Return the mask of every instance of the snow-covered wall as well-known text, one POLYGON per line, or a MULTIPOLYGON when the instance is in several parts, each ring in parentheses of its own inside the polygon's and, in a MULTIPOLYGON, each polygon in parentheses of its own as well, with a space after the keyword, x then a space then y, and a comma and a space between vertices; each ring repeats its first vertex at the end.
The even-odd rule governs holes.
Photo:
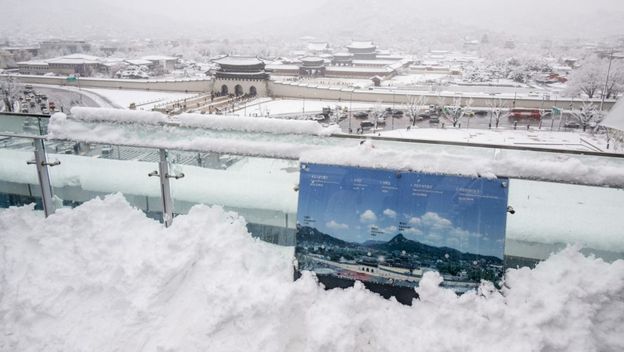
POLYGON ((404 306, 393 300, 386 300, 357 284, 354 288, 325 291, 309 272, 296 282, 292 281, 292 249, 275 246, 250 238, 242 218, 217 208, 195 207, 188 215, 177 217, 168 229, 129 206, 120 195, 94 200, 74 209, 64 209, 46 219, 28 207, 0 210, 0 313, 0 350, 5 351, 251 351, 348 351, 511 352, 544 351, 586 352, 590 351, 615 352, 624 350, 624 260, 609 263, 582 255, 574 248, 569 248, 531 269, 507 270, 502 291, 496 291, 490 283, 483 283, 477 292, 470 292, 458 297, 451 290, 439 287, 442 278, 433 272, 427 273, 416 290, 421 297, 410 306, 404 306))
POLYGON ((96 78, 82 77, 78 80, 74 81, 67 81, 67 77, 59 76, 19 75, 19 81, 22 83, 54 85, 87 88, 133 89, 138 90, 170 91, 187 93, 190 92, 205 92, 210 91, 212 84, 212 79, 187 79, 165 80, 141 80, 96 78))
MULTIPOLYGON (((385 103, 404 104, 408 102, 409 96, 418 95, 422 95, 426 98, 424 104, 428 105, 433 104, 441 104, 451 105, 457 94, 443 94, 439 95, 425 92, 383 89, 370 90, 358 89, 349 89, 338 87, 321 87, 314 84, 310 84, 294 82, 269 81, 269 89, 271 96, 276 97, 301 99, 302 98, 308 99, 339 100, 344 102, 355 101, 361 101, 385 103)), ((561 99, 549 101, 543 101, 542 98, 523 98, 519 97, 515 99, 509 98, 505 99, 510 101, 514 100, 517 107, 532 108, 550 108, 555 104, 569 108, 570 104, 576 108, 580 108, 583 104, 583 100, 577 99, 561 99)), ((492 101, 492 97, 481 94, 472 96, 473 101, 472 107, 487 107, 492 101)), ((608 110, 613 106, 614 101, 605 101, 604 108, 608 110)), ((464 99, 470 98, 469 94, 464 93, 460 95, 464 99)))

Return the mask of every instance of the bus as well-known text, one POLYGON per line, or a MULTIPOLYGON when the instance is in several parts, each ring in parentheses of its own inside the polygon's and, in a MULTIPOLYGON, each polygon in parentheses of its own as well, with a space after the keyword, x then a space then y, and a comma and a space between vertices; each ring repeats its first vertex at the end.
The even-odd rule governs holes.
POLYGON ((547 111, 541 109, 533 108, 511 108, 509 114, 509 118, 518 120, 519 119, 541 120, 542 116, 546 114, 547 111))

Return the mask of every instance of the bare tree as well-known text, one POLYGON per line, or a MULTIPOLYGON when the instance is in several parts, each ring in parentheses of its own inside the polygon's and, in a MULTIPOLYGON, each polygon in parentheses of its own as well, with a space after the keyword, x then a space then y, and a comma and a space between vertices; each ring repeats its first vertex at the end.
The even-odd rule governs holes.
POLYGON ((498 128, 500 122, 503 117, 508 117, 509 115, 508 107, 504 100, 500 98, 492 98, 488 103, 490 110, 490 119, 489 126, 492 127, 492 118, 495 122, 495 127, 498 128))
POLYGON ((583 102, 583 104, 578 111, 572 111, 572 116, 578 121, 584 132, 592 123, 596 125, 602 121, 603 115, 601 111, 592 103, 587 102, 583 102))
POLYGON ((412 126, 414 126, 417 120, 420 119, 419 115, 423 110, 426 99, 424 95, 407 95, 406 98, 405 108, 408 115, 412 123, 412 126))

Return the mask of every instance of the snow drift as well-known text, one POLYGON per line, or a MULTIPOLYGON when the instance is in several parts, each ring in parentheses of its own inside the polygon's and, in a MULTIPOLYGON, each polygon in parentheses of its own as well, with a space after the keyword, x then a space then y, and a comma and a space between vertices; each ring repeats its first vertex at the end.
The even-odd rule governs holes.
POLYGON ((383 299, 357 285, 352 289, 323 291, 309 272, 296 282, 292 282, 292 248, 277 247, 251 238, 241 217, 217 207, 196 206, 186 215, 177 217, 172 227, 166 228, 129 206, 120 194, 90 201, 75 209, 62 209, 47 219, 29 206, 0 211, 0 324, 1 330, 0 351, 62 350, 67 351, 415 351, 619 351, 624 350, 624 261, 609 263, 582 255, 574 248, 568 248, 535 267, 507 271, 503 291, 496 291, 491 284, 484 283, 477 292, 458 297, 451 291, 438 287, 442 277, 428 273, 417 289, 421 298, 410 307, 383 299))

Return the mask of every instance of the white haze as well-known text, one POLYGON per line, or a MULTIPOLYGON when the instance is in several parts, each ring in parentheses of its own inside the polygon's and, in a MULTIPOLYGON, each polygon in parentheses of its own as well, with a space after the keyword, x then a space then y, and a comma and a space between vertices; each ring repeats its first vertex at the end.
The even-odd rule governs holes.
POLYGON ((382 41, 388 37, 430 36, 442 41, 488 33, 522 40, 534 37, 598 40, 623 36, 624 30, 624 0, 534 0, 512 1, 490 0, 333 0, 303 1, 299 0, 229 1, 180 0, 176 1, 150 0, 127 1, 123 0, 3 0, 0 39, 18 40, 34 40, 55 37, 71 37, 83 39, 100 38, 176 38, 211 39, 234 38, 273 38, 290 39, 305 35, 310 35, 327 40, 361 37, 382 41))

